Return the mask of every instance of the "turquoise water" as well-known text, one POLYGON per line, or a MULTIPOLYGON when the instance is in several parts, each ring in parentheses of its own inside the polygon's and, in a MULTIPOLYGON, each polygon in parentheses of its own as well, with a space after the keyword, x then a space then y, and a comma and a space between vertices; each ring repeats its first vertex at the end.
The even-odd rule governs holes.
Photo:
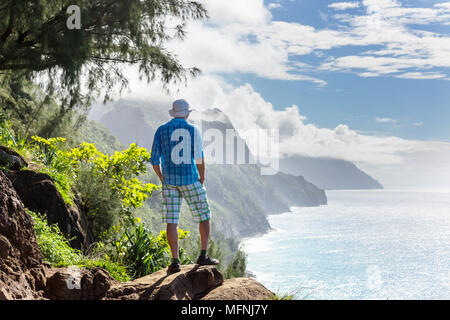
POLYGON ((450 299, 450 192, 424 192, 379 190, 381 191, 327 191, 328 206, 312 208, 292 208, 293 212, 270 216, 269 221, 274 231, 259 237, 248 239, 243 242, 244 248, 248 256, 248 270, 255 275, 256 279, 273 291, 282 294, 294 294, 296 299, 450 299))

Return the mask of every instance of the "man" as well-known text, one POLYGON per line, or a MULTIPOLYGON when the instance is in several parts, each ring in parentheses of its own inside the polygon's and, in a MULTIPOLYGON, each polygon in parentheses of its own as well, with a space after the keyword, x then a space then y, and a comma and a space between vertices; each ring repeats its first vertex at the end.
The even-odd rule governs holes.
POLYGON ((187 122, 189 115, 192 111, 186 101, 182 99, 174 102, 169 113, 173 119, 157 129, 154 138, 150 161, 162 184, 162 221, 167 224, 167 236, 172 255, 172 262, 169 268, 169 272, 180 272, 180 266, 178 240, 178 226, 182 197, 186 200, 195 221, 199 223, 199 230, 201 238, 201 252, 196 264, 205 265, 215 265, 219 263, 216 259, 212 259, 206 255, 210 231, 210 210, 204 185, 205 175, 205 165, 203 153, 201 136, 197 128, 187 122))

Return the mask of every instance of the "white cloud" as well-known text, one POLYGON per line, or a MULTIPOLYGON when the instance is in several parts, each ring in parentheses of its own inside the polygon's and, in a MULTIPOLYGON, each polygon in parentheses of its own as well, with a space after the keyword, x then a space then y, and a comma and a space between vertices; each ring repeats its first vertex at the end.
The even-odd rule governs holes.
POLYGON ((444 3, 439 3, 434 5, 435 7, 444 9, 450 11, 450 2, 446 2, 444 3))
POLYGON ((263 78, 296 81, 309 81, 322 86, 326 84, 320 74, 331 72, 352 72, 364 77, 374 77, 383 76, 414 79, 448 79, 445 69, 450 68, 450 38, 449 34, 420 30, 417 25, 450 23, 450 10, 447 3, 437 4, 428 8, 402 6, 401 2, 390 0, 365 0, 361 2, 338 2, 330 4, 331 8, 336 8, 359 4, 364 7, 366 12, 356 12, 334 15, 331 22, 338 27, 332 28, 316 28, 296 22, 274 21, 269 9, 281 3, 276 0, 265 6, 263 0, 232 0, 228 1, 216 0, 202 0, 212 18, 206 23, 192 23, 188 24, 186 41, 174 43, 169 48, 176 52, 183 63, 200 67, 206 73, 251 73, 263 78), (352 48, 355 53, 351 55, 340 54, 334 57, 335 48, 352 48), (303 57, 314 53, 319 62, 314 65, 302 61, 303 57), (298 67, 299 63, 303 63, 304 67, 298 67), (371 51, 366 48, 373 45, 371 51))
POLYGON ((429 73, 425 72, 408 72, 396 76, 397 78, 414 79, 440 79, 448 77, 446 75, 439 72, 433 72, 429 73))
POLYGON ((414 125, 412 126, 415 126, 420 127, 424 125, 424 122, 416 122, 412 124, 414 125))
POLYGON ((373 72, 362 72, 364 73, 360 73, 359 76, 362 77, 366 78, 375 77, 379 77, 380 75, 379 73, 373 72))
POLYGON ((359 2, 337 2, 335 3, 329 4, 328 7, 335 10, 344 10, 357 8, 361 5, 360 4, 359 2))
MULTIPOLYGON (((147 85, 135 81, 131 83, 131 93, 127 96, 147 101, 149 105, 153 103, 164 103, 169 108, 171 102, 176 98, 182 97, 188 100, 198 111, 215 107, 219 108, 225 112, 238 130, 245 131, 249 128, 272 129, 280 129, 280 153, 285 154, 296 154, 317 157, 332 157, 351 161, 389 187, 419 186, 424 187, 450 187, 450 143, 427 141, 408 140, 393 136, 369 135, 359 133, 343 123, 333 129, 321 128, 308 122, 307 117, 301 113, 301 106, 293 105, 282 110, 268 102, 249 84, 236 87, 231 85, 218 76, 204 75, 190 82, 187 87, 180 89, 173 87, 171 95, 167 95, 162 87, 155 84, 147 85)), ((253 153, 257 148, 256 141, 249 140, 248 144, 253 153)), ((395 119, 385 118, 382 122, 395 123, 395 119)))
POLYGON ((224 26, 232 24, 247 25, 262 25, 268 23, 271 18, 271 13, 264 5, 263 0, 225 0, 227 1, 219 0, 201 0, 208 11, 210 18, 210 22, 215 24, 224 26))
POLYGON ((375 118, 375 121, 381 123, 398 123, 398 120, 393 119, 389 118, 385 118, 387 117, 383 118, 375 118))
POLYGON ((430 32, 415 28, 413 25, 440 24, 444 25, 450 21, 450 11, 447 3, 428 8, 412 7, 403 7, 399 1, 385 0, 363 0, 363 4, 367 11, 367 15, 335 15, 337 22, 347 25, 347 37, 355 41, 347 45, 358 46, 378 45, 378 49, 364 52, 351 56, 341 56, 322 63, 322 69, 330 71, 355 71, 363 77, 380 75, 414 79, 437 79, 446 77, 445 73, 431 70, 435 68, 450 68, 450 37, 444 33, 430 32), (403 75, 394 75, 398 72, 403 72, 403 75), (427 70, 426 74, 421 70, 427 70))
POLYGON ((279 3, 269 3, 268 6, 269 9, 277 9, 282 7, 283 6, 279 3))
POLYGON ((265 42, 255 42, 242 34, 230 28, 219 28, 204 25, 200 23, 195 23, 188 26, 188 38, 183 42, 178 42, 172 45, 170 49, 178 54, 182 63, 189 66, 196 66, 206 73, 218 73, 222 72, 227 73, 253 73, 263 78, 289 80, 300 80, 296 75, 290 72, 291 70, 288 64, 288 53, 282 48, 275 46, 265 42))

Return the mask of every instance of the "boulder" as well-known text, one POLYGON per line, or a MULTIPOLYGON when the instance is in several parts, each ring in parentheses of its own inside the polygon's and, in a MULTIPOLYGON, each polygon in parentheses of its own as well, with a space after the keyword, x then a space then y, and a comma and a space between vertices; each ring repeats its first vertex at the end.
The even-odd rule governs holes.
POLYGON ((0 170, 0 299, 38 299, 42 298, 42 294, 39 290, 45 286, 45 279, 42 275, 43 271, 42 258, 35 236, 32 217, 27 214, 23 205, 8 178, 0 170))
POLYGON ((73 267, 67 268, 50 268, 46 270, 46 275, 47 279, 45 291, 45 297, 52 300, 97 300, 103 298, 112 285, 113 284, 118 283, 106 271, 100 268, 96 268, 89 270, 73 267))
POLYGON ((0 165, 13 170, 19 170, 23 168, 28 167, 28 164, 21 155, 16 152, 10 148, 3 146, 0 145, 0 165))
POLYGON ((203 296, 208 292, 222 284, 224 280, 222 274, 214 267, 210 266, 188 265, 183 265, 180 272, 171 274, 165 269, 127 283, 120 283, 112 286, 106 295, 104 299, 139 300, 193 300, 198 299, 203 296))
POLYGON ((49 224, 57 224, 62 233, 71 240, 70 243, 73 248, 84 250, 90 244, 87 219, 82 209, 81 201, 75 199, 75 205, 66 204, 56 187, 54 182, 51 177, 46 174, 36 172, 28 170, 23 170, 19 171, 12 171, 7 174, 25 207, 34 212, 46 215, 49 224))
POLYGON ((234 278, 232 279, 225 280, 223 284, 209 292, 203 297, 200 299, 205 300, 267 300, 272 298, 274 294, 257 281, 253 279, 247 278, 234 278))
POLYGON ((259 300, 269 299, 275 295, 256 281, 248 278, 239 278, 224 280, 222 274, 213 266, 183 265, 178 273, 168 273, 167 268, 133 281, 122 283, 114 280, 106 271, 99 269, 86 270, 73 267, 67 268, 46 268, 46 279, 45 298, 53 300, 183 300, 259 300))

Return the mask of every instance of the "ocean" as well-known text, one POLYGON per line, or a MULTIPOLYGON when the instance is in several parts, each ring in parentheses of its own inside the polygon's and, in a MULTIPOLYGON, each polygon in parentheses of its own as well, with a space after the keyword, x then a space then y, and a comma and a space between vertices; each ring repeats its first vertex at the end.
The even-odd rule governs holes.
POLYGON ((378 190, 374 191, 327 191, 328 206, 305 208, 292 208, 292 212, 269 216, 269 221, 273 231, 261 236, 244 240, 243 247, 248 256, 247 269, 254 275, 256 279, 272 291, 280 295, 293 294, 295 299, 450 299, 450 192, 403 191, 399 190, 378 190))

